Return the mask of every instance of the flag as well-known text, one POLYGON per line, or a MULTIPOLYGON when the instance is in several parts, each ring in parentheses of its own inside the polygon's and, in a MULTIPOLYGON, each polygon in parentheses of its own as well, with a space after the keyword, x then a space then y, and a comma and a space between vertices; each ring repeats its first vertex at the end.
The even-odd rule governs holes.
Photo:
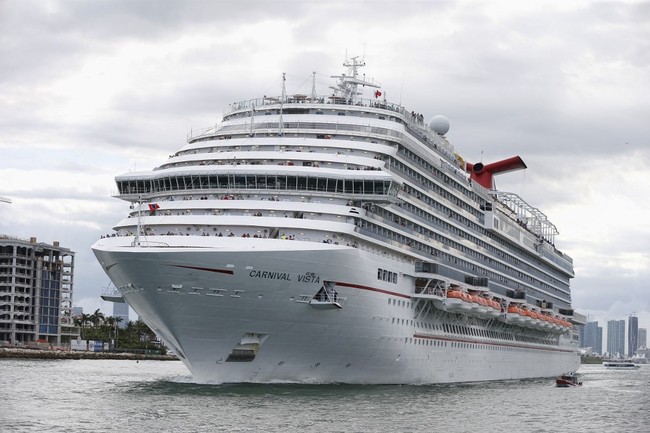
POLYGON ((375 96, 375 98, 377 98, 381 96, 382 94, 382 92, 378 90, 376 90, 374 94, 375 96))
POLYGON ((150 212, 151 215, 154 215, 157 209, 161 208, 160 207, 157 203, 150 203, 148 205, 150 212))

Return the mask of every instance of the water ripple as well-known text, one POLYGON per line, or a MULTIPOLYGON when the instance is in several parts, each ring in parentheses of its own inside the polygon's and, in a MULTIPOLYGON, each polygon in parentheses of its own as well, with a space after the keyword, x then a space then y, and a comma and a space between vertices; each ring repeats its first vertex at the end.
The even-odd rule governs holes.
POLYGON ((648 423, 650 365, 635 372, 608 371, 599 366, 583 366, 580 371, 584 387, 560 389, 547 379, 449 385, 405 386, 314 385, 277 384, 207 385, 193 383, 185 367, 180 362, 71 360, 67 361, 0 360, 0 398, 3 402, 0 417, 0 430, 11 432, 158 432, 318 432, 333 433, 398 431, 403 432, 439 431, 454 432, 478 431, 485 432, 521 431, 530 432, 646 432, 648 423))

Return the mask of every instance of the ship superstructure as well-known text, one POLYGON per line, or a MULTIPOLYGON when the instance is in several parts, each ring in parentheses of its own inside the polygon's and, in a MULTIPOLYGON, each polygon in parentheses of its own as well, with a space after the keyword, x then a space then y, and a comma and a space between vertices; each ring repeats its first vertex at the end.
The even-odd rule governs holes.
POLYGON ((579 367, 578 341, 573 326, 585 320, 572 309, 569 281, 573 276, 572 260, 554 246, 557 229, 544 214, 514 194, 494 190, 493 175, 526 167, 519 156, 489 164, 463 162, 445 136, 450 125, 441 115, 425 123, 423 115, 386 100, 379 84, 358 75, 365 62, 352 57, 327 95, 313 93, 286 95, 283 76, 281 95, 232 103, 217 126, 189 134, 187 144, 154 170, 117 175, 118 197, 131 203, 131 212, 92 248, 122 297, 182 359, 199 382, 257 382, 436 383, 555 376, 579 367))

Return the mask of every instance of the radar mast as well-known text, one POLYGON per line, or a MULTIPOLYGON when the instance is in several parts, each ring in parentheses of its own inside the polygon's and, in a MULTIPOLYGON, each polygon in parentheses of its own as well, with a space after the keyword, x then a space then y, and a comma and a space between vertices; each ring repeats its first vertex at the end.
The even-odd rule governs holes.
POLYGON ((373 81, 366 80, 364 74, 363 78, 359 78, 359 68, 365 66, 365 60, 358 60, 358 56, 355 56, 346 61, 343 65, 348 68, 346 73, 336 76, 331 76, 331 78, 337 78, 338 80, 335 87, 330 87, 335 91, 334 96, 337 98, 341 98, 340 101, 351 105, 356 104, 359 95, 363 93, 358 91, 358 85, 376 88, 381 88, 380 84, 373 81))

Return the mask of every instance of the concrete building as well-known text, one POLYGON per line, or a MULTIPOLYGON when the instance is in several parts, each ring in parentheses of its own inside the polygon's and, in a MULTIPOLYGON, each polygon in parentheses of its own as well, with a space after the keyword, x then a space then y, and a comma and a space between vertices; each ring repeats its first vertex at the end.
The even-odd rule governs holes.
POLYGON ((630 315, 628 318, 628 356, 634 356, 638 347, 638 318, 634 315, 630 315))
POLYGON ((612 356, 616 356, 618 355, 623 356, 625 352, 625 320, 611 320, 607 322, 607 352, 612 356))
POLYGON ((33 238, 26 240, 0 234, 0 341, 6 341, 15 344, 21 344, 39 340, 45 341, 51 345, 64 346, 77 336, 71 315, 73 288, 74 253, 70 249, 61 247, 56 240, 52 245, 40 242, 33 238))

